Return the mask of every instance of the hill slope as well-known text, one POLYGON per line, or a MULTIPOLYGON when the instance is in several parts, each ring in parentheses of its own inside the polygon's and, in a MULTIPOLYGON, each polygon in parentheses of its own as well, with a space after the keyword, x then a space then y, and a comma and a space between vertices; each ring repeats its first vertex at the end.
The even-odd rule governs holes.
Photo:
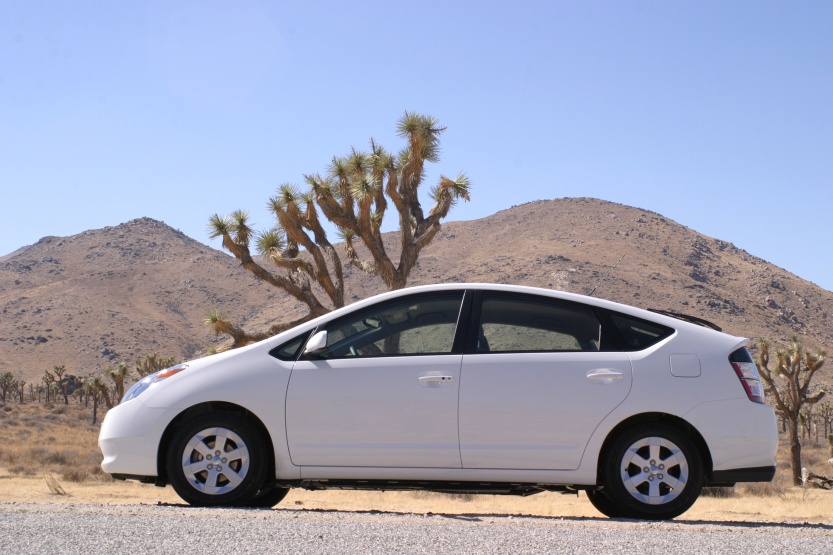
POLYGON ((81 376, 97 372, 122 360, 132 363, 135 358, 153 352, 179 358, 192 357, 210 345, 214 335, 201 323, 209 307, 217 306, 247 307, 250 312, 275 301, 274 292, 241 271, 233 258, 193 240, 160 222, 145 218, 112 227, 90 231, 66 238, 48 237, 5 258, 0 264, 0 371, 9 371, 30 381, 38 379, 55 364, 65 364, 68 373, 81 376))
MULTIPOLYGON (((411 276, 410 284, 471 281, 514 283, 548 287, 597 296, 634 305, 684 312, 714 321, 728 332, 753 338, 766 337, 778 343, 797 332, 811 349, 833 345, 833 294, 728 243, 702 235, 652 212, 599 200, 582 198, 539 201, 518 206, 475 221, 447 223, 433 243, 426 249, 411 276)), ((69 238, 47 238, 0 260, 0 372, 11 371, 28 379, 37 379, 54 364, 67 364, 68 372, 83 375, 122 360, 130 361, 150 351, 185 358, 193 356, 215 340, 201 322, 209 307, 221 307, 232 319, 254 329, 303 313, 303 307, 254 279, 230 256, 201 244, 155 220, 139 219, 119 226, 86 232, 69 238)), ((385 290, 380 281, 347 268, 347 299, 354 300, 385 290)))

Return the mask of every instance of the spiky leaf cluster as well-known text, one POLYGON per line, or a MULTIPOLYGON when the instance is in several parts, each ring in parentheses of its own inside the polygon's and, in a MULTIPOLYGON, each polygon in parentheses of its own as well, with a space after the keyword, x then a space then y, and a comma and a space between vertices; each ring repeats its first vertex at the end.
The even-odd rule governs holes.
MULTIPOLYGON (((247 213, 239 210, 226 217, 211 216, 209 230, 212 238, 222 238, 223 246, 239 259, 244 267, 260 279, 285 290, 311 310, 300 322, 344 305, 344 284, 341 258, 330 243, 318 213, 337 227, 347 260, 366 273, 379 276, 391 290, 404 287, 422 249, 431 242, 440 229, 440 224, 458 200, 470 200, 470 182, 462 172, 455 180, 442 176, 430 193, 433 205, 426 216, 419 199, 419 190, 425 175, 425 164, 439 161, 439 137, 445 130, 434 117, 406 112, 397 125, 397 134, 407 143, 395 156, 371 139, 369 151, 365 152, 352 148, 347 155, 333 157, 323 177, 318 173, 304 175, 304 181, 309 188, 305 192, 291 184, 282 184, 267 205, 277 221, 270 231, 255 234, 249 226, 247 213), (391 260, 382 233, 384 217, 392 203, 398 216, 399 260, 391 260), (252 258, 249 243, 254 236, 256 252, 284 274, 279 276, 252 258), (319 299, 321 290, 326 296, 326 302, 319 299)), ((265 334, 247 334, 224 319, 213 318, 208 323, 219 333, 232 335, 235 346, 281 331, 299 321, 274 326, 265 334)))

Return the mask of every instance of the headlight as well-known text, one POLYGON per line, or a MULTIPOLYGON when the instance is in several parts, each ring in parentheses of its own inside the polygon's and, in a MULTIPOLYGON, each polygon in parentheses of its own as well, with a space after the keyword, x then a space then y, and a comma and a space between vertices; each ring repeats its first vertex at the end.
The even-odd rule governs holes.
POLYGON ((170 377, 186 369, 188 364, 181 364, 176 366, 165 369, 149 375, 136 382, 125 394, 121 401, 123 403, 137 397, 152 385, 170 377))

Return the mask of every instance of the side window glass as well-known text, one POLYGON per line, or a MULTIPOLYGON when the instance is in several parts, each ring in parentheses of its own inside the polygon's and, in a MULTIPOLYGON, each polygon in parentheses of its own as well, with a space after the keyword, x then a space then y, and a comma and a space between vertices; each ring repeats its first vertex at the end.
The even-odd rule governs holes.
POLYGON ((564 351, 599 351, 601 336, 601 326, 593 311, 585 307, 539 298, 516 296, 504 296, 485 294, 482 302, 479 332, 476 348, 477 352, 531 352, 564 351))
POLYGON ((296 360, 302 347, 308 338, 311 332, 307 332, 270 350, 269 354, 274 357, 284 361, 291 361, 296 360))
POLYGON ((395 300, 351 315, 330 325, 327 329, 327 346, 320 358, 365 357, 431 354, 448 354, 452 351, 463 295, 463 291, 416 296, 395 300))
POLYGON ((673 333, 673 329, 638 318, 618 313, 611 313, 610 319, 624 341, 624 349, 630 351, 642 350, 655 344, 673 333))

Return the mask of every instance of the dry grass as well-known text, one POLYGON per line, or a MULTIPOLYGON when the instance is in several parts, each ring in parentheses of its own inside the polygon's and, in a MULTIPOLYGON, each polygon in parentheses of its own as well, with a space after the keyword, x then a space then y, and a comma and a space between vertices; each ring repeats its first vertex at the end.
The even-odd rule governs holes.
POLYGON ((99 427, 91 424, 91 409, 74 403, 69 405, 54 403, 45 404, 29 403, 20 404, 14 403, 0 407, 0 435, 3 439, 3 448, 0 452, 0 468, 8 475, 41 477, 49 472, 62 482, 108 482, 113 480, 99 468, 102 458, 97 446, 99 427))
MULTIPOLYGON (((115 482, 100 470, 101 455, 97 447, 98 426, 90 425, 90 409, 76 405, 0 405, 0 434, 4 447, 0 454, 0 502, 135 504, 182 504, 171 488, 159 488, 134 482, 115 482), (64 494, 56 495, 56 485, 64 494)), ((524 498, 505 496, 476 495, 468 496, 413 492, 307 491, 294 489, 278 507, 285 510, 316 510, 377 511, 456 514, 516 514, 558 517, 600 517, 584 495, 540 494, 524 498)), ((782 438, 779 454, 779 470, 775 480, 767 484, 742 484, 733 489, 709 491, 679 520, 696 521, 759 521, 833 523, 833 492, 792 487, 786 440, 782 438)), ((803 464, 818 474, 833 475, 833 466, 827 464, 827 447, 810 443, 803 448, 803 464)))

